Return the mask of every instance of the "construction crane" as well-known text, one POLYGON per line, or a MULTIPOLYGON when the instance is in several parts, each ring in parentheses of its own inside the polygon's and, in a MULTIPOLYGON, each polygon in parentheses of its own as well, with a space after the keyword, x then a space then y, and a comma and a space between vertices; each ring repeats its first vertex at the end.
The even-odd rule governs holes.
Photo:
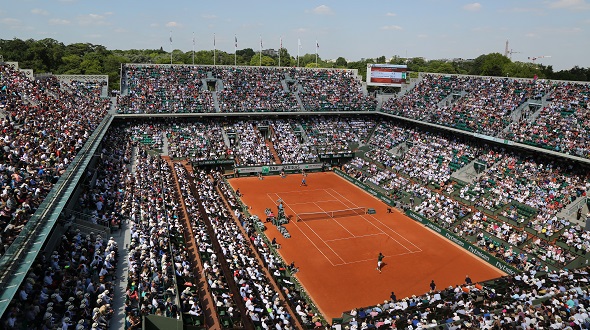
POLYGON ((529 57, 527 58, 533 62, 534 65, 536 63, 534 62, 538 59, 545 58, 551 58, 551 56, 538 56, 534 57, 529 57))
POLYGON ((505 48, 504 56, 509 58, 510 60, 511 58, 513 53, 519 53, 521 52, 515 51, 509 48, 509 41, 507 40, 506 39, 505 48))

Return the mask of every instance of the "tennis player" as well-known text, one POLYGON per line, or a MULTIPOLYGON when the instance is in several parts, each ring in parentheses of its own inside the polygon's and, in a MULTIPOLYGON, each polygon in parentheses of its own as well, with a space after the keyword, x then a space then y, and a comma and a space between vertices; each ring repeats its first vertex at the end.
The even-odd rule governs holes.
POLYGON ((378 256, 378 262, 376 270, 377 269, 381 274, 382 261, 384 259, 384 255, 380 252, 378 256))
POLYGON ((306 176, 304 175, 303 174, 302 179, 300 186, 307 186, 306 180, 306 176))

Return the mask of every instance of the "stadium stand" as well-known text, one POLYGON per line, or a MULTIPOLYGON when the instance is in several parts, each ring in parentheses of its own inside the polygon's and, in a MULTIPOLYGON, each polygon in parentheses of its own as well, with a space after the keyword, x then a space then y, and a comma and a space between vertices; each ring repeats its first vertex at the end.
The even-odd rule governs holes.
MULTIPOLYGON (((118 256, 120 249, 111 237, 77 231, 75 223, 56 238, 55 251, 37 259, 0 321, 4 329, 107 329, 113 314, 115 275, 118 259, 126 259, 125 328, 140 329, 143 316, 154 315, 181 320, 186 327, 204 327, 210 315, 222 328, 253 327, 284 329, 327 326, 278 255, 273 251, 258 222, 246 212, 219 172, 188 167, 186 161, 235 160, 236 165, 316 162, 329 153, 355 152, 355 157, 342 167, 346 173, 390 197, 399 207, 423 217, 497 257, 520 273, 481 283, 469 283, 347 312, 335 323, 348 328, 446 328, 589 328, 588 312, 588 233, 583 227, 590 173, 587 164, 564 159, 567 155, 588 158, 588 85, 536 80, 425 74, 414 88, 385 102, 380 110, 396 116, 511 140, 558 152, 557 157, 545 157, 538 152, 501 145, 412 124, 383 115, 347 116, 308 116, 256 119, 246 117, 122 121, 111 127, 97 153, 97 166, 88 169, 76 199, 84 220, 113 232, 127 226, 131 237, 127 256, 118 256), (210 297, 215 309, 207 316, 206 297, 210 297), (478 163, 484 170, 466 175, 478 163), (193 241, 197 256, 188 250, 193 241), (540 102, 538 110, 529 106, 540 102)), ((33 82, 11 67, 1 65, 0 96, 2 133, 0 158, 2 249, 4 253, 106 114, 110 102, 100 98, 104 86, 101 82, 59 81, 52 76, 33 82)), ((122 94, 117 101, 120 114, 339 111, 373 111, 377 102, 367 95, 354 71, 281 68, 244 68, 177 65, 125 65, 122 94)))
POLYGON ((213 75, 222 80, 224 88, 218 94, 220 106, 222 112, 246 112, 269 111, 299 111, 300 107, 294 94, 282 84, 285 80, 283 71, 275 68, 241 67, 237 68, 231 67, 225 68, 217 68, 213 69, 213 75))
POLYGON ((282 163, 299 163, 314 162, 318 160, 318 155, 312 151, 313 144, 304 142, 300 130, 298 136, 295 130, 298 126, 296 121, 290 120, 277 119, 269 122, 264 123, 272 127, 272 131, 273 135, 271 140, 275 150, 276 150, 282 163))
POLYGON ((256 128, 256 122, 247 120, 249 121, 236 121, 229 127, 228 131, 235 134, 235 139, 230 139, 230 144, 237 163, 241 165, 249 165, 270 164, 272 158, 270 150, 260 132, 256 128))
POLYGON ((565 153, 587 158, 589 149, 587 140, 588 132, 588 99, 590 95, 590 85, 586 84, 564 83, 556 83, 549 94, 548 103, 538 114, 534 120, 524 119, 511 124, 508 138, 520 142, 565 153))
MULTIPOLYGON (((200 177, 202 197, 209 197, 204 200, 208 216, 221 247, 223 255, 229 260, 228 265, 234 280, 239 287, 239 293, 245 306, 247 315, 255 326, 261 326, 263 322, 268 327, 273 327, 278 323, 282 328, 289 329, 293 326, 292 315, 288 312, 273 286, 268 282, 268 278, 261 265, 249 245, 244 243, 248 241, 248 237, 241 231, 236 222, 232 218, 232 211, 227 209, 214 183, 215 179, 207 179, 207 174, 202 171, 197 175, 200 177)), ((240 221, 242 215, 238 212, 234 212, 240 221)))
POLYGON ((166 136, 169 146, 169 156, 179 158, 188 158, 192 160, 225 159, 233 158, 233 153, 224 142, 222 128, 220 124, 211 120, 204 120, 202 121, 194 121, 189 125, 182 123, 178 123, 167 125, 165 129, 166 136))
POLYGON ((166 112, 170 113, 197 112, 216 112, 212 92, 207 89, 207 85, 202 81, 209 77, 207 69, 197 66, 192 66, 138 65, 125 65, 123 69, 122 88, 124 92, 117 101, 120 113, 157 113, 166 112))
POLYGON ((293 68, 288 71, 289 76, 297 81, 301 87, 300 95, 304 108, 309 111, 350 111, 355 110, 368 111, 376 108, 376 100, 369 96, 365 96, 359 79, 352 71, 346 70, 330 70, 326 69, 318 70, 310 70, 298 68, 293 68))
POLYGON ((100 98, 102 86, 99 82, 89 83, 73 81, 68 84, 51 77, 43 80, 31 81, 18 71, 6 65, 0 65, 0 102, 4 114, 1 120, 2 137, 0 144, 2 149, 0 172, 2 190, 0 207, 1 235, 0 255, 5 252, 56 182, 65 171, 79 150, 106 114, 109 102, 100 98))
POLYGON ((119 113, 194 113, 217 112, 300 111, 368 111, 375 110, 377 104, 375 98, 366 94, 355 70, 293 69, 254 67, 193 66, 181 65, 174 66, 166 65, 136 65, 130 64, 124 66, 122 82, 122 96, 118 99, 119 113))
POLYGON ((586 307, 589 301, 587 288, 588 268, 583 268, 578 270, 564 270, 541 275, 534 271, 525 272, 517 275, 503 277, 487 283, 465 283, 417 296, 386 300, 377 306, 360 307, 344 314, 346 321, 338 322, 339 327, 350 329, 375 328, 420 329, 501 329, 507 328, 522 329, 564 329, 587 328, 590 324, 590 319, 586 307))

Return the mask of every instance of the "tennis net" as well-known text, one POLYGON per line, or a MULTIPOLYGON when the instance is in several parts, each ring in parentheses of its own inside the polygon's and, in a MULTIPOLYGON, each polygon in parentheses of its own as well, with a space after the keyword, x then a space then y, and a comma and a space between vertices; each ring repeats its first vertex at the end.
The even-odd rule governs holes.
POLYGON ((358 207, 356 208, 352 208, 339 210, 316 212, 312 212, 300 213, 296 214, 296 220, 299 221, 317 220, 334 218, 350 216, 361 215, 367 214, 366 213, 367 208, 363 207, 358 207))

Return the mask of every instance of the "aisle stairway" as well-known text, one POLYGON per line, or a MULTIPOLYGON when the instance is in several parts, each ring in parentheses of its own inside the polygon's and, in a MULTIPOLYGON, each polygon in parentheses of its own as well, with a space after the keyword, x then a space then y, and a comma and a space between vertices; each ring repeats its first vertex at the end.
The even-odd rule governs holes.
POLYGON ((214 105, 215 109, 215 112, 221 112, 220 104, 218 99, 218 95, 216 91, 215 91, 211 93, 212 95, 214 105))
MULTIPOLYGON (((199 257, 199 255, 191 224, 182 195, 182 191, 171 158, 167 156, 162 156, 162 159, 165 160, 170 168, 173 175, 174 181, 180 201, 180 205, 182 209, 182 215, 183 225, 185 229, 185 247, 192 259, 192 263, 197 266, 193 274, 197 275, 199 299, 202 305, 205 316, 205 321, 208 326, 213 329, 220 329, 221 327, 217 313, 215 304, 211 295, 208 291, 206 286, 207 280, 204 275, 202 266, 203 264, 199 257)), ((192 167, 190 169, 192 172, 192 167)))
POLYGON ((271 140, 267 139, 266 138, 265 142, 269 149, 274 159, 274 161, 276 164, 280 164, 282 163, 280 158, 271 140))

